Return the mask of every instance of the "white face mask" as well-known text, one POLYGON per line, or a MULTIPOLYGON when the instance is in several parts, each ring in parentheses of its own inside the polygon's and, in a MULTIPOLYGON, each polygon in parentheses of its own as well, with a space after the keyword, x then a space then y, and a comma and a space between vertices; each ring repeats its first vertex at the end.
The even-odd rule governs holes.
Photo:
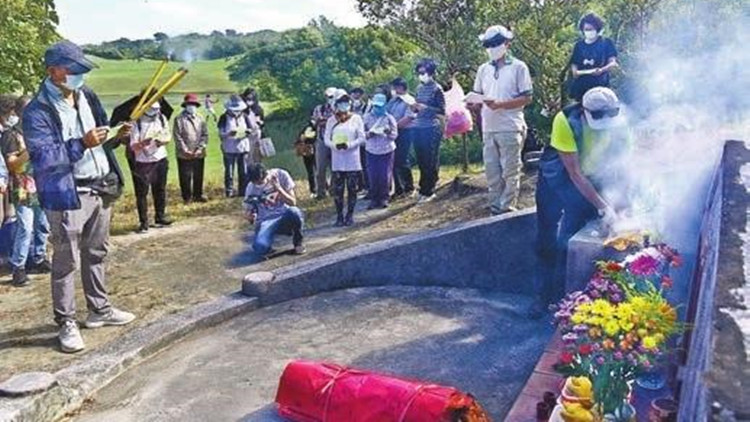
POLYGON ((12 127, 16 126, 19 122, 20 120, 18 116, 14 114, 10 116, 9 116, 5 123, 7 127, 12 127))
POLYGON ((594 30, 586 30, 584 31, 583 32, 585 41, 588 43, 593 43, 598 37, 599 36, 598 31, 594 30))
POLYGON ((428 83, 433 80, 432 79, 432 78, 429 74, 425 73, 419 75, 419 79, 421 83, 428 83))
POLYGON ((155 109, 151 108, 153 109, 148 109, 145 113, 146 116, 152 118, 156 117, 158 115, 159 111, 158 109, 155 109))
POLYGON ((488 57, 489 55, 490 60, 495 61, 500 59, 506 55, 507 51, 508 50, 506 45, 503 45, 499 46, 487 49, 488 57))
POLYGON ((84 74, 80 74, 76 75, 66 75, 66 81, 62 85, 67 89, 71 91, 76 91, 81 88, 84 84, 84 74))
POLYGON ((194 105, 190 104, 186 106, 185 109, 188 114, 195 115, 197 111, 197 107, 194 105))

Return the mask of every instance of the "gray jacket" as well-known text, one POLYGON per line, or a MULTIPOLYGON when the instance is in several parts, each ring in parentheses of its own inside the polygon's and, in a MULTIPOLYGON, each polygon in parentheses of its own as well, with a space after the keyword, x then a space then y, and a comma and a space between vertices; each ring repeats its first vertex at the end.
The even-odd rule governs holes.
POLYGON ((175 120, 173 134, 175 142, 175 146, 178 158, 184 159, 203 158, 206 156, 206 149, 209 137, 207 125, 204 119, 199 115, 191 115, 186 112, 182 112, 175 120), (188 156, 188 152, 193 153, 198 152, 197 156, 188 156))

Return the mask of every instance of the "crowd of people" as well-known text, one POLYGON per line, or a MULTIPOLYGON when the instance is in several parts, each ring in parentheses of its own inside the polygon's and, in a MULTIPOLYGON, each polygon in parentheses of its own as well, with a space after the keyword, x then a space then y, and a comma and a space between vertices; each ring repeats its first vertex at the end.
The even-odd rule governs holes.
MULTIPOLYGON (((47 74, 34 97, 0 96, 0 192, 8 203, 0 207, 5 221, 15 214, 10 261, 15 286, 28 284, 28 273, 51 273, 53 314, 60 327, 59 338, 62 352, 77 352, 85 348, 77 323, 74 275, 79 268, 89 314, 84 323, 87 328, 129 324, 136 316, 113 307, 108 297, 105 262, 108 252, 111 206, 121 194, 125 182, 113 150, 124 144, 132 172, 141 232, 149 230, 148 193, 153 195, 156 225, 167 226, 173 222, 166 216, 167 148, 174 141, 183 202, 205 202, 203 180, 208 138, 208 117, 218 125, 225 170, 224 189, 226 197, 243 196, 246 218, 255 225, 254 251, 263 256, 271 253, 275 235, 291 235, 296 255, 304 253, 304 213, 298 206, 294 180, 286 169, 265 168, 260 151, 265 115, 254 90, 228 97, 223 115, 217 116, 213 96, 185 95, 181 113, 170 122, 171 107, 163 101, 156 102, 137 121, 125 123, 113 134, 106 113, 96 94, 84 84, 84 75, 96 68, 76 44, 64 40, 49 47, 44 56, 47 74), (54 254, 47 260, 48 237, 54 254), (207 118, 197 111, 203 105, 207 118)), ((434 201, 439 172, 439 151, 443 135, 446 107, 443 89, 436 81, 437 65, 433 59, 422 59, 413 67, 420 84, 411 91, 403 76, 378 87, 368 96, 363 88, 324 90, 325 101, 313 110, 309 124, 301 131, 294 147, 305 163, 310 191, 318 200, 333 195, 337 226, 352 226, 359 194, 365 194, 371 209, 386 208, 393 199, 417 197, 418 204, 434 201), (419 184, 415 186, 409 161, 413 151, 419 171, 419 184)), ((601 194, 602 183, 617 176, 606 159, 624 145, 614 133, 625 124, 621 104, 609 86, 609 72, 618 65, 613 43, 602 36, 603 21, 592 13, 580 20, 581 39, 573 48, 571 96, 575 101, 554 117, 551 140, 541 159, 537 190, 539 275, 537 279, 539 299, 532 311, 538 314, 562 295, 567 241, 590 220, 600 217, 609 222, 616 218, 618 204, 610 204, 601 194)), ((481 100, 466 102, 481 112, 485 167, 489 186, 489 207, 493 215, 504 214, 517 209, 521 171, 521 151, 527 130, 523 108, 532 101, 533 89, 529 68, 509 51, 515 34, 508 28, 500 25, 488 28, 479 38, 490 59, 479 67, 471 95, 481 100)))

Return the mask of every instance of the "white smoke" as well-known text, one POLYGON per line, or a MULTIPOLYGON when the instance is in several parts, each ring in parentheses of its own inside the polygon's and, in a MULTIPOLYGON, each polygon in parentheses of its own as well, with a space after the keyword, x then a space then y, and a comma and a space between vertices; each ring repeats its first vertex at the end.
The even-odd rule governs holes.
POLYGON ((634 145, 633 151, 618 164, 624 169, 628 188, 619 186, 611 191, 627 192, 630 212, 618 225, 617 229, 645 228, 679 247, 692 248, 697 238, 697 228, 706 198, 707 189, 720 158, 724 141, 731 139, 749 139, 750 121, 747 106, 750 102, 750 30, 750 18, 747 13, 727 14, 713 28, 700 28, 716 19, 711 8, 681 8, 672 4, 669 10, 662 10, 655 18, 654 28, 645 37, 646 43, 638 53, 635 67, 642 90, 634 99, 633 108, 638 111, 632 120, 634 145))

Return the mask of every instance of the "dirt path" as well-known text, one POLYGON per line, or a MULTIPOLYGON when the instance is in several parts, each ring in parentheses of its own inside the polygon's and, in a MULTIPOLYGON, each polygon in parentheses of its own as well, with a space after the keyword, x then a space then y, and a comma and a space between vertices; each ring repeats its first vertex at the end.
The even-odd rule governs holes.
MULTIPOLYGON (((313 228, 306 233, 308 256, 301 258, 283 253, 291 247, 289 239, 281 239, 277 246, 282 253, 268 260, 259 260, 249 249, 251 234, 239 211, 219 216, 195 218, 163 230, 153 230, 146 235, 131 234, 114 237, 108 275, 112 301, 115 305, 136 313, 138 320, 129 327, 82 331, 88 350, 78 355, 66 355, 57 351, 56 328, 52 321, 48 276, 34 277, 30 288, 16 289, 7 284, 8 276, 0 280, 0 381, 21 371, 38 370, 55 371, 130 330, 147 324, 163 316, 238 290, 241 276, 251 271, 268 270, 290 265, 301 260, 334 252, 353 246, 420 231, 433 229, 487 216, 484 176, 475 175, 468 179, 443 185, 435 202, 417 207, 413 199, 398 201, 387 211, 361 211, 356 214, 358 224, 348 229, 333 228, 332 204, 314 204, 315 211, 307 215, 313 228)), ((533 177, 526 177, 522 191, 524 207, 533 206, 533 177)), ((77 287, 80 320, 86 317, 85 305, 80 287, 77 287)), ((357 208, 365 207, 363 200, 357 208)))

